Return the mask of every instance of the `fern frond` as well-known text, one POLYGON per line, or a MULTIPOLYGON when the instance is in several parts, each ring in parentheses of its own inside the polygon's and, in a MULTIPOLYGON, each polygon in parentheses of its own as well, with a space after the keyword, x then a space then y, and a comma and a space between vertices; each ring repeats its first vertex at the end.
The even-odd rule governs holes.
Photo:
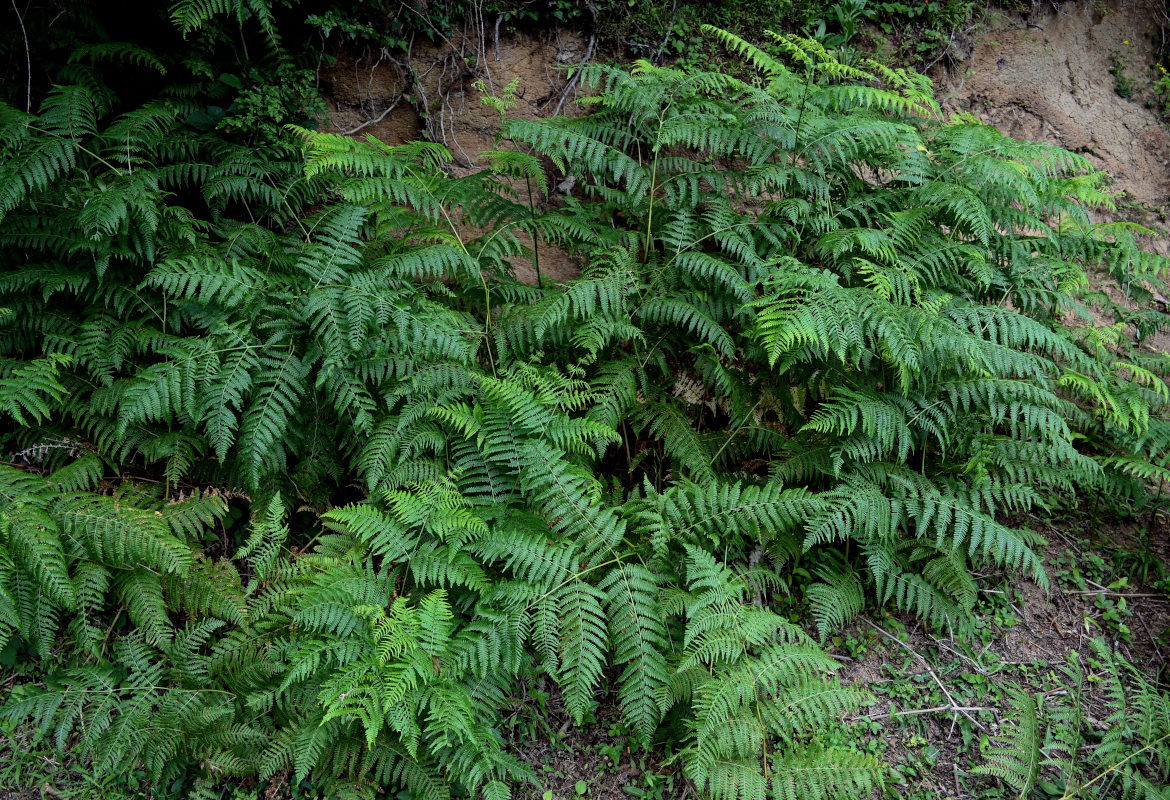
POLYGON ((1008 724, 1001 726, 1001 743, 987 754, 986 763, 973 769, 974 773, 996 777, 1008 784, 1022 798, 1028 797, 1039 775, 1042 759, 1041 749, 1043 742, 1041 737, 1040 714, 1035 697, 1013 686, 1009 688, 1010 703, 1014 713, 1008 724))

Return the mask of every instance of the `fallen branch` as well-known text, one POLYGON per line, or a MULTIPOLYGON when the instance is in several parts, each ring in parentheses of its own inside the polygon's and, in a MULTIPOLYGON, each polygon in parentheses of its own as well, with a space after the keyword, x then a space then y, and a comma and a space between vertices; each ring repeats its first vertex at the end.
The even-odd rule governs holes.
POLYGON ((904 711, 896 711, 874 715, 866 715, 862 718, 873 720, 896 716, 914 715, 934 713, 943 713, 960 712, 958 713, 985 711, 994 711, 995 709, 988 707, 980 707, 945 705, 924 709, 916 709, 904 711))
POLYGON ((884 636, 910 652, 923 666, 938 686, 955 711, 962 714, 978 728, 982 731, 988 731, 985 727, 959 705, 931 667, 925 658, 910 646, 871 621, 863 617, 862 621, 884 636))
POLYGON ((1103 589, 1098 590, 1070 591, 1064 591, 1063 594, 1072 596, 1097 595, 1126 598, 1163 598, 1167 596, 1163 593, 1124 593, 1103 589))

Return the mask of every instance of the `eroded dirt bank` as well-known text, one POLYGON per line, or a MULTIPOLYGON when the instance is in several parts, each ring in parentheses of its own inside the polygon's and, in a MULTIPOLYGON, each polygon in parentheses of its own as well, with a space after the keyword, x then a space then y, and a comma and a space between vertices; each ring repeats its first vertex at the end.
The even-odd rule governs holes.
POLYGON ((1029 16, 992 13, 954 44, 949 55, 966 55, 963 59, 949 58, 932 75, 945 108, 968 111, 1013 137, 1050 142, 1087 156, 1094 164, 1115 176, 1115 188, 1126 192, 1134 202, 1157 208, 1170 203, 1170 131, 1143 102, 1142 89, 1150 83, 1145 71, 1154 59, 1158 16, 1165 12, 1148 0, 1129 0, 1107 3, 1083 1, 1035 4, 1029 16), (1134 98, 1119 97, 1116 76, 1109 70, 1117 61, 1134 84, 1134 98))
MULTIPOLYGON (((1117 187, 1138 203, 1159 208, 1170 203, 1170 130, 1144 102, 1150 96, 1147 70, 1160 43, 1158 23, 1166 12, 1155 0, 1078 0, 1074 2, 1034 4, 1029 15, 992 9, 959 33, 931 73, 945 109, 968 111, 1016 138, 1048 141, 1089 157, 1094 164, 1114 175, 1117 187), (1135 93, 1130 99, 1118 95, 1114 64, 1121 63, 1135 93)), ((482 104, 475 82, 481 78, 489 91, 500 95, 512 81, 518 81, 517 103, 511 114, 525 119, 573 111, 569 69, 587 59, 605 58, 586 33, 555 30, 521 36, 471 24, 436 43, 417 41, 405 56, 371 48, 346 52, 321 72, 334 130, 371 133, 392 145, 422 136, 447 144, 461 168, 472 168, 477 154, 493 145, 498 113, 482 104)))

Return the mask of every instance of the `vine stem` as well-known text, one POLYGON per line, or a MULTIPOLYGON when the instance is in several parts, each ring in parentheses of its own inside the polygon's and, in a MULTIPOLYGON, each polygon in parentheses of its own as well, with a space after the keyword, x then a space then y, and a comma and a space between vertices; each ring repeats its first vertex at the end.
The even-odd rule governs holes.
POLYGON ((11 0, 11 5, 16 16, 21 30, 24 47, 26 54, 26 113, 31 113, 31 53, 27 33, 22 16, 18 8, 15 0, 11 0))

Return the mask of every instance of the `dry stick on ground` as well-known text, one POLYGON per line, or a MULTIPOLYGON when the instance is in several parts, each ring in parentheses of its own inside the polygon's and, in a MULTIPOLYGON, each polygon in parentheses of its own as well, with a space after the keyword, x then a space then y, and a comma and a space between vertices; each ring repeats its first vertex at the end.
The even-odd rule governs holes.
POLYGON ((923 666, 933 679, 951 705, 945 710, 960 713, 982 731, 987 732, 986 728, 967 711, 965 707, 959 705, 931 667, 925 658, 910 646, 871 621, 863 617, 862 621, 884 636, 910 652, 923 666))
POLYGON ((1013 603, 1009 601, 1009 605, 1017 615, 1020 620, 1031 634, 1034 636, 1039 636, 1035 630, 1021 608, 1019 608, 1013 603))
POLYGON ((937 637, 931 636, 932 640, 936 646, 956 656, 970 665, 972 669, 985 676, 989 675, 988 671, 976 661, 965 654, 958 651, 949 646, 945 641, 937 637))
POLYGON ((948 39, 947 44, 943 51, 922 70, 922 74, 927 74, 931 68, 947 55, 954 41, 956 32, 954 29, 948 39))
POLYGON ((1146 623, 1144 618, 1144 614, 1135 614, 1136 617, 1141 624, 1147 635, 1148 639, 1153 646, 1158 656, 1158 658, 1164 660, 1165 658, 1158 644, 1158 641, 1146 623))
POLYGON ((917 709, 902 711, 894 711, 886 713, 873 715, 865 715, 864 719, 874 720, 896 716, 917 715, 944 712, 994 711, 995 709, 988 707, 942 705, 925 709, 917 709))
MULTIPOLYGON (((398 98, 378 116, 367 121, 349 130, 341 131, 339 135, 348 136, 353 135, 367 127, 379 123, 390 113, 400 105, 404 95, 400 94, 398 98)), ((372 87, 374 69, 384 60, 389 60, 397 68, 400 80, 403 73, 414 74, 409 70, 397 59, 389 55, 386 48, 382 48, 380 56, 371 71, 370 86, 372 87)), ((406 62, 410 63, 414 39, 413 34, 407 45, 406 62)), ((372 88, 370 94, 372 104, 372 88)))
POLYGON ((1123 593, 1110 590, 1100 589, 1101 590, 1067 591, 1062 592, 1066 595, 1075 596, 1097 595, 1113 597, 1128 598, 1160 598, 1166 595, 1162 593, 1123 593))

